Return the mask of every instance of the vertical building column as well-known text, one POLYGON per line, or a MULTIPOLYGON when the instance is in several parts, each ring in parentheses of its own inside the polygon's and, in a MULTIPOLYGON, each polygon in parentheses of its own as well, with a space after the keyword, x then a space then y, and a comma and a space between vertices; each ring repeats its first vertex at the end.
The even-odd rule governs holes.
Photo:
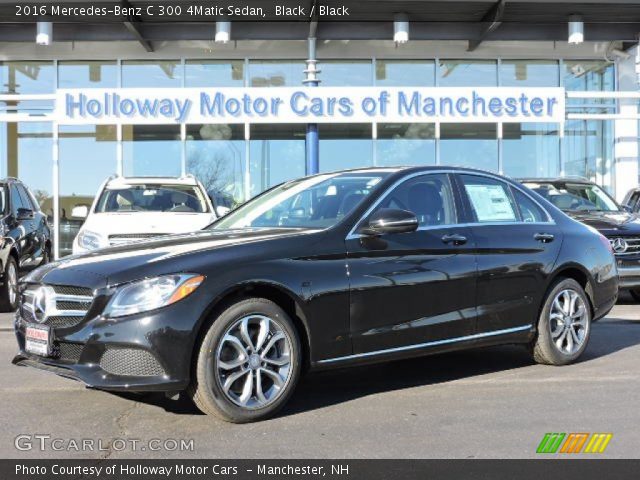
MULTIPOLYGON (((632 188, 637 187, 639 174, 638 161, 638 120, 629 118, 614 120, 614 183, 616 200, 622 201, 626 193, 632 188)), ((618 91, 638 91, 638 77, 636 73, 636 56, 638 48, 637 46, 628 52, 632 55, 628 59, 620 60, 618 63, 617 76, 618 91)), ((619 112, 620 116, 632 116, 638 114, 638 104, 636 99, 619 99, 619 112)))
MULTIPOLYGON (((305 171, 306 175, 310 175, 319 173, 319 145, 318 124, 307 124, 306 131, 306 139, 305 143, 306 155, 305 171)), ((304 84, 311 87, 317 87, 320 82, 316 75, 321 72, 317 68, 315 30, 317 27, 317 22, 311 22, 309 38, 308 39, 308 58, 306 61, 306 67, 304 84)))

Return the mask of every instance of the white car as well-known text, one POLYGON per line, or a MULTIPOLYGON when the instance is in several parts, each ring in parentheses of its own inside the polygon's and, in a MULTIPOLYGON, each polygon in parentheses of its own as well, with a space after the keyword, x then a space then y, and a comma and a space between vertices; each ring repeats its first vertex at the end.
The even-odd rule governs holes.
POLYGON ((183 178, 139 177, 113 177, 104 182, 91 207, 83 206, 73 207, 72 218, 86 218, 71 247, 74 255, 105 247, 123 244, 167 234, 184 233, 200 230, 218 218, 213 205, 203 186, 191 175, 183 178))

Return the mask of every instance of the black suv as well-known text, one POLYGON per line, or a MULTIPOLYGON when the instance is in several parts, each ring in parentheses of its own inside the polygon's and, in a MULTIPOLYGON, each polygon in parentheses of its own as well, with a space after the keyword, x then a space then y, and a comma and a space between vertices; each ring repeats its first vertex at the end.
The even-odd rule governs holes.
POLYGON ((17 302, 16 287, 20 274, 48 262, 51 254, 51 239, 50 230, 46 220, 46 216, 41 212, 38 202, 28 188, 20 181, 14 178, 8 178, 0 181, 0 208, 2 213, 0 223, 1 242, 0 247, 0 311, 4 312, 16 310, 17 302))
POLYGON ((536 192, 575 219, 595 228, 609 239, 615 254, 620 278, 620 288, 628 289, 636 301, 640 301, 640 215, 631 211, 632 209, 626 205, 620 205, 600 187, 594 183, 584 179, 565 178, 547 179, 528 178, 520 180, 523 184, 536 192))

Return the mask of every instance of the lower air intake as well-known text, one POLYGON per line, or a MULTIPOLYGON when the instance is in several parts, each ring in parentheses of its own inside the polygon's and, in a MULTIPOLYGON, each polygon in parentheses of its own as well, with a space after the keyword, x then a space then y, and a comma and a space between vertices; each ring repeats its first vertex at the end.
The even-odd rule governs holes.
POLYGON ((149 351, 133 348, 120 348, 108 347, 101 357, 100 366, 103 370, 113 375, 126 376, 161 376, 165 374, 164 370, 153 355, 149 351))

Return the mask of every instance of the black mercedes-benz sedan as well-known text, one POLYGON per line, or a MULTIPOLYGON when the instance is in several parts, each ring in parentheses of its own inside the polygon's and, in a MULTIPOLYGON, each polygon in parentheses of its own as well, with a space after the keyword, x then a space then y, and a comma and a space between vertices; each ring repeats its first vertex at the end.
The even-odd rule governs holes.
POLYGON ((475 170, 437 167, 373 168, 315 175, 276 186, 226 215, 202 231, 105 249, 55 262, 30 273, 20 284, 20 304, 15 324, 19 352, 13 363, 40 368, 80 380, 91 387, 109 390, 187 392, 201 410, 234 422, 254 421, 274 414, 289 398, 303 371, 375 362, 488 345, 518 343, 527 346, 536 362, 560 366, 577 360, 588 344, 591 322, 607 314, 616 301, 618 286, 616 266, 609 242, 591 228, 573 220, 531 190, 503 177, 475 170))

